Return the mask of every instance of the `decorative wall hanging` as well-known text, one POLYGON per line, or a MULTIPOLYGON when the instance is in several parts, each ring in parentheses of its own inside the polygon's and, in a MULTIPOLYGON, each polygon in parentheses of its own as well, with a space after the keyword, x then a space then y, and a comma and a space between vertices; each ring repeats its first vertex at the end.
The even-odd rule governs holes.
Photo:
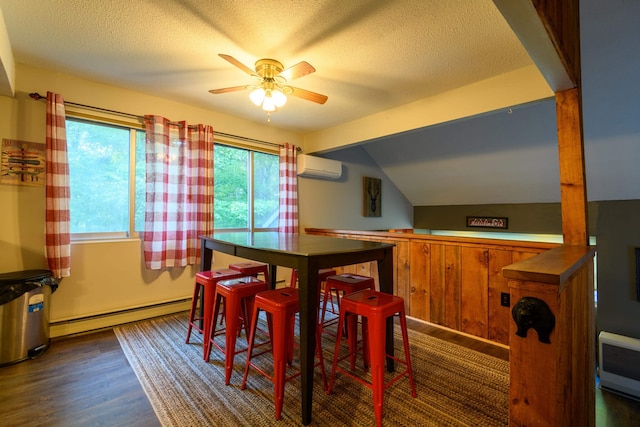
POLYGON ((537 333, 540 342, 550 344, 550 335, 554 328, 556 320, 555 316, 545 301, 535 297, 523 297, 512 307, 512 316, 517 326, 517 330, 516 335, 523 338, 527 338, 527 333, 529 329, 534 329, 537 333))
POLYGON ((466 223, 467 227, 493 228, 504 229, 508 229, 508 218, 502 217, 486 217, 466 216, 466 223))
POLYGON ((363 177, 363 215, 366 217, 381 217, 381 179, 367 177, 363 177))
POLYGON ((7 139, 2 139, 2 152, 0 174, 0 183, 5 184, 13 184, 31 186, 44 186, 45 180, 45 159, 46 145, 42 143, 38 143, 7 139))

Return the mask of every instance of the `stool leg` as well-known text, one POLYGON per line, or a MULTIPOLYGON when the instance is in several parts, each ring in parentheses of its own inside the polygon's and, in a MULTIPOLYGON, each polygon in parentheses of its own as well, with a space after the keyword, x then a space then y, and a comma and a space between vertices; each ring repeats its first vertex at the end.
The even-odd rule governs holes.
MULTIPOLYGON (((212 319, 210 338, 210 340, 215 339, 216 330, 218 324, 217 319, 220 314, 220 324, 222 324, 222 321, 225 316, 225 312, 224 307, 225 303, 223 300, 223 296, 216 291, 214 295, 214 313, 212 319), (220 313, 220 308, 222 305, 222 313, 220 313)), ((206 351, 205 361, 209 362, 211 350, 211 341, 209 341, 209 345, 206 351)))
POLYGON ((369 354, 371 366, 372 389, 373 393, 374 409, 376 420, 376 424, 378 427, 382 426, 384 389, 385 389, 384 380, 385 361, 386 357, 385 339, 386 333, 379 333, 386 330, 386 319, 379 316, 374 316, 371 325, 369 325, 369 340, 370 350, 369 354))
MULTIPOLYGON (((329 383, 327 391, 328 394, 331 394, 336 372, 337 368, 337 364, 339 355, 342 336, 342 328, 338 328, 335 347, 331 374, 329 383)), ((339 324, 342 324, 344 321, 345 313, 341 309, 339 316, 339 324)))
POLYGON ((213 316, 212 309, 213 309, 216 292, 215 291, 215 285, 211 286, 204 286, 204 308, 203 306, 204 321, 203 325, 204 337, 203 341, 204 345, 204 360, 209 363, 209 358, 211 347, 211 336, 212 330, 213 316))
POLYGON ((226 330, 225 335, 225 384, 229 385, 232 372, 237 338, 239 325, 240 311, 240 306, 243 301, 237 301, 235 295, 233 296, 228 296, 225 300, 226 330))
POLYGON ((273 375, 274 383, 274 399, 275 403, 276 419, 280 421, 284 395, 284 387, 286 372, 286 367, 289 356, 289 335, 290 319, 287 319, 286 313, 276 312, 271 314, 274 326, 274 335, 271 337, 274 363, 274 371, 273 375))
POLYGON ((364 365, 365 371, 371 364, 370 357, 369 334, 368 321, 367 317, 363 316, 362 323, 362 340, 363 344, 362 348, 363 354, 364 365))
POLYGON ((405 355, 405 359, 407 367, 409 380, 412 393, 412 397, 416 397, 417 395, 415 388, 414 382, 411 362, 410 355, 410 349, 408 340, 408 336, 406 322, 406 317, 404 312, 400 312, 400 322, 402 330, 404 349, 405 355))
MULTIPOLYGON (((347 333, 347 340, 349 345, 350 361, 350 367, 352 371, 355 369, 357 342, 357 324, 358 316, 354 313, 346 313, 347 333)), ((339 326, 340 330, 343 328, 339 326)), ((363 337, 364 335, 364 328, 363 330, 363 337)))
POLYGON ((251 324, 250 329, 250 333, 248 337, 248 341, 247 358, 245 366, 241 388, 243 391, 246 387, 246 382, 251 361, 252 352, 254 344, 256 327, 257 326, 258 316, 259 309, 258 309, 257 305, 254 305, 251 324))
POLYGON ((318 324, 316 328, 316 350, 318 353, 319 361, 323 383, 323 389, 326 390, 328 386, 327 381, 324 363, 324 359, 322 347, 322 329, 321 324, 318 324))
POLYGON ((186 342, 188 345, 192 329, 194 320, 196 316, 197 305, 200 292, 201 288, 200 284, 196 282, 194 289, 194 293, 192 298, 192 302, 190 311, 188 329, 187 331, 186 342))
POLYGON ((325 286, 325 289, 323 298, 321 315, 320 319, 320 323, 324 325, 325 320, 325 316, 327 305, 327 298, 329 297, 330 293, 330 288, 327 286, 325 286))

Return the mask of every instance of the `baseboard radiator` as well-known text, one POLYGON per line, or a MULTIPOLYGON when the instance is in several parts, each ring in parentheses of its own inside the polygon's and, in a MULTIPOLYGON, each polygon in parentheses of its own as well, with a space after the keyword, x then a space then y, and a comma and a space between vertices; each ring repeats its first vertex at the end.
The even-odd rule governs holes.
POLYGON ((599 368, 600 386, 605 389, 615 392, 619 392, 634 398, 640 399, 640 358, 640 340, 603 331, 599 335, 599 368))
POLYGON ((50 323, 50 338, 88 332, 116 326, 122 324, 189 310, 191 306, 191 298, 166 302, 145 306, 120 310, 112 312, 61 321, 50 323))

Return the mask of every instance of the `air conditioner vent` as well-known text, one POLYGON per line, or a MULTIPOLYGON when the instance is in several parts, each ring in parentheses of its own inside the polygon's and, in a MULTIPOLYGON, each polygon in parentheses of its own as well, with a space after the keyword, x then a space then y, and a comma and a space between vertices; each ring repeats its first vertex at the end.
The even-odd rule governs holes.
POLYGON ((640 340, 602 331, 599 336, 599 366, 600 386, 606 389, 623 393, 640 399, 640 362, 640 340))
POLYGON ((301 154, 297 156, 297 172, 298 176, 329 179, 337 179, 341 177, 342 171, 342 163, 338 161, 309 155, 301 154))

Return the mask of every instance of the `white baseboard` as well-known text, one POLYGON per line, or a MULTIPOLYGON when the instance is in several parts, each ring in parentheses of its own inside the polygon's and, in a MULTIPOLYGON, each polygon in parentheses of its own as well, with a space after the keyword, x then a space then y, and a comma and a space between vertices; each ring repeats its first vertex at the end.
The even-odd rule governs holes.
POLYGON ((176 301, 125 310, 93 316, 51 323, 50 326, 50 337, 53 338, 107 328, 122 324, 189 310, 191 307, 191 299, 185 299, 176 301))

